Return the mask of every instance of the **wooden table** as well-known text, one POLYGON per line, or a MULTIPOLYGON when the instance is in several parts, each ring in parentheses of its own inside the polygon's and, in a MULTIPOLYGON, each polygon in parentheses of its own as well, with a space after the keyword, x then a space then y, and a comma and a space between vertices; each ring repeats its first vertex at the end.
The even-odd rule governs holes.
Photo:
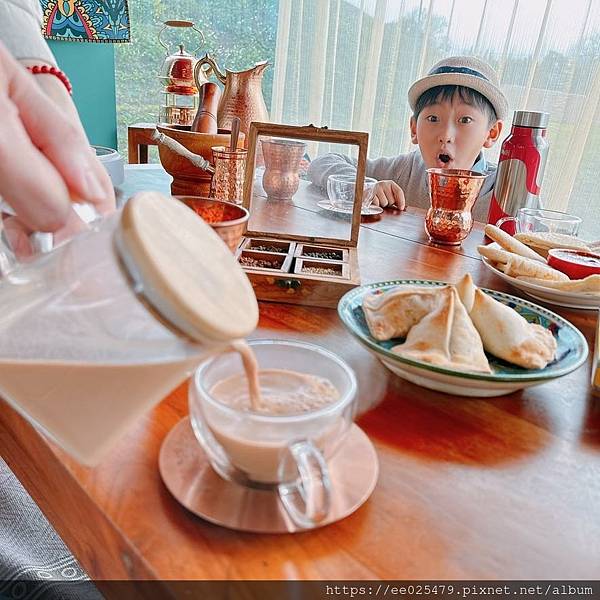
POLYGON ((157 142, 151 137, 156 128, 156 124, 148 123, 138 123, 128 126, 128 162, 131 164, 140 164, 148 163, 148 146, 153 145, 157 145, 157 142))
MULTIPOLYGON (((187 412, 186 386, 181 386, 137 424, 98 468, 84 469, 41 436, 6 404, 0 412, 0 452, 93 578, 226 579, 542 579, 597 578, 600 564, 600 402, 590 394, 590 362, 565 378, 504 397, 484 400, 462 398, 429 391, 391 375, 346 332, 333 310, 262 303, 258 337, 297 338, 315 341, 344 357, 358 373, 361 414, 357 421, 374 443, 380 460, 380 480, 370 500, 351 517, 322 529, 294 535, 260 535, 240 533, 209 524, 186 511, 169 494, 158 475, 157 458, 163 438, 187 412)), ((518 294, 489 272, 477 257, 476 246, 484 238, 478 225, 460 250, 430 247, 422 230, 422 212, 411 210, 401 214, 385 213, 381 219, 363 225, 358 243, 363 283, 394 278, 427 278, 454 281, 468 271, 479 285, 518 294)), ((592 347, 596 317, 594 312, 554 309, 581 329, 592 347)), ((128 169, 129 184, 135 187, 136 170, 128 169)), ((168 179, 159 177, 158 188, 168 186, 168 179)))

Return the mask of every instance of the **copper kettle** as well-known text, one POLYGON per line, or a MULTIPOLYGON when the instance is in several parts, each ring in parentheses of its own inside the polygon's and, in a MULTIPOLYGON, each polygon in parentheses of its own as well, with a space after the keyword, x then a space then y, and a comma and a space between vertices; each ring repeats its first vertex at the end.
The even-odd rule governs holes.
MULTIPOLYGON (((178 44, 179 51, 167 55, 162 64, 160 71, 159 79, 163 85, 165 92, 181 94, 186 95, 198 93, 198 85, 194 75, 194 68, 198 60, 194 55, 205 41, 203 33, 197 29, 192 21, 174 20, 169 20, 164 22, 163 27, 158 35, 158 41, 165 49, 169 53, 169 46, 163 41, 162 36, 163 32, 169 27, 184 28, 190 28, 200 35, 202 43, 192 53, 188 53, 184 48, 184 44, 178 44)), ((199 81, 200 85, 208 79, 205 77, 199 81)))
POLYGON ((269 65, 268 61, 258 62, 252 67, 244 71, 234 72, 226 70, 225 74, 221 71, 211 55, 207 54, 195 64, 194 75, 196 86, 201 87, 211 70, 225 87, 219 103, 217 117, 218 127, 224 129, 231 129, 232 118, 236 116, 240 118, 240 130, 247 135, 251 121, 265 122, 269 120, 267 108, 263 97, 261 84, 264 72, 269 65), (203 68, 206 64, 209 68, 203 68))

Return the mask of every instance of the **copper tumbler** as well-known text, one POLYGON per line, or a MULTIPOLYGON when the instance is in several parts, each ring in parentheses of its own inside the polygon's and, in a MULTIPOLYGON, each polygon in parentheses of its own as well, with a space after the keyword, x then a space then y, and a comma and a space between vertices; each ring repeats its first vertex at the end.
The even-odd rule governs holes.
POLYGON ((243 190, 246 162, 247 150, 243 149, 231 150, 223 146, 217 146, 212 148, 213 159, 215 170, 212 182, 211 196, 218 200, 240 205, 243 201, 243 190))
POLYGON ((279 139, 262 139, 261 144, 264 158, 265 170, 262 181, 262 185, 269 199, 290 200, 296 192, 299 186, 299 174, 300 164, 305 152, 306 144, 298 141, 279 139))
POLYGON ((470 232, 473 225, 473 220, 471 212, 485 179, 485 175, 474 171, 459 169, 446 169, 432 168, 427 170, 429 182, 431 205, 426 214, 425 221, 425 229, 432 242, 447 245, 460 245, 470 232))

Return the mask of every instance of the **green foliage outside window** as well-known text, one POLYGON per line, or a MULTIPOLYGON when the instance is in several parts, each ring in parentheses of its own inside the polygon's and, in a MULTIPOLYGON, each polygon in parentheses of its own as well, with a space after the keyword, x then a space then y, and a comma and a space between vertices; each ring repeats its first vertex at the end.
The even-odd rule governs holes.
MULTIPOLYGON (((209 51, 222 69, 243 70, 262 60, 267 60, 273 65, 275 53, 278 1, 273 0, 172 0, 167 3, 157 0, 129 0, 132 35, 132 42, 116 47, 116 82, 119 149, 126 155, 127 126, 137 122, 156 122, 162 97, 158 75, 166 54, 158 39, 158 34, 164 21, 178 19, 192 20, 203 33, 206 39, 197 52, 198 57, 209 51)), ((188 51, 192 51, 199 43, 199 36, 191 30, 170 28, 163 35, 163 39, 172 46, 171 52, 176 52, 178 43, 183 42, 188 51)), ((273 66, 266 71, 263 82, 263 92, 267 106, 271 103, 273 71, 273 66)))

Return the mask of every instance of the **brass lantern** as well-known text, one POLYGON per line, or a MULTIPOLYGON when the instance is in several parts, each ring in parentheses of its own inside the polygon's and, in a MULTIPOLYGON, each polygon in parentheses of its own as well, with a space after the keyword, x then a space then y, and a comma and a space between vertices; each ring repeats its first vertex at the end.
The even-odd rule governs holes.
MULTIPOLYGON (((194 69, 198 60, 194 55, 200 47, 200 45, 191 53, 187 52, 181 42, 178 46, 178 51, 169 55, 169 47, 162 39, 163 32, 169 27, 190 28, 199 34, 203 45, 205 37, 192 21, 176 20, 166 21, 158 36, 159 43, 164 47, 168 54, 165 59, 161 68, 159 77, 162 87, 163 100, 159 112, 159 122, 164 124, 184 126, 191 126, 198 108, 198 90, 194 77, 194 69)), ((205 81, 199 81, 201 85, 205 81)), ((203 71, 201 77, 205 76, 203 71)))

